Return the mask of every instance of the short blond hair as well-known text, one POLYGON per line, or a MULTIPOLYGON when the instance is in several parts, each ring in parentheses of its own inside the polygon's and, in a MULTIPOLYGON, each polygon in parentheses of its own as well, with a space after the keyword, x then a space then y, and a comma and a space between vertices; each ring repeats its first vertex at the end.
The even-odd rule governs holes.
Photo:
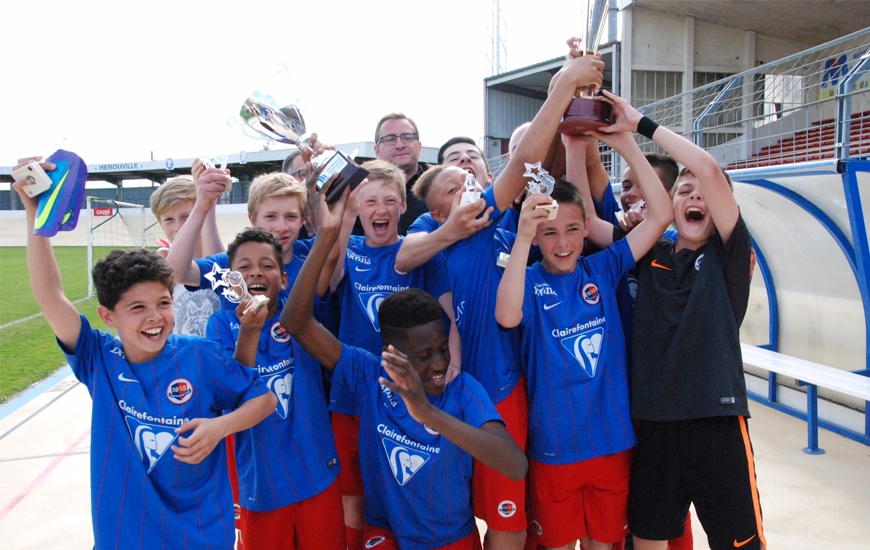
POLYGON ((150 206, 153 214, 159 220, 161 216, 178 203, 187 200, 196 201, 196 188, 192 176, 186 175, 182 175, 170 179, 159 186, 152 193, 150 197, 150 206))
POLYGON ((405 179, 405 174, 403 170, 397 166, 387 161, 381 160, 372 160, 364 163, 362 167, 370 173, 367 177, 369 181, 380 180, 396 185, 399 195, 403 203, 407 201, 405 179))
POLYGON ((247 207, 249 216, 255 217, 257 209, 267 198, 287 196, 294 196, 298 198, 301 212, 305 212, 308 202, 308 192, 304 185, 291 176, 282 172, 275 172, 262 175, 254 179, 249 188, 247 207))
POLYGON ((422 174, 414 184, 412 188, 412 192, 417 198, 426 203, 428 207, 432 210, 432 208, 427 201, 427 197, 436 179, 447 169, 453 167, 449 165, 438 164, 430 167, 422 174))

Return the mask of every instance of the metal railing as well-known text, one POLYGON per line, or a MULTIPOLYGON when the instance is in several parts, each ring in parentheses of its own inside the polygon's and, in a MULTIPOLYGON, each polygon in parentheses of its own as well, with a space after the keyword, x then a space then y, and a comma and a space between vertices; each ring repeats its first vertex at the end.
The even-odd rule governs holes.
MULTIPOLYGON (((729 168, 767 166, 823 159, 866 158, 870 152, 870 59, 870 29, 865 29, 819 46, 642 107, 641 111, 657 122, 684 135, 713 154, 721 164, 729 168)), ((658 151, 654 143, 639 136, 642 149, 646 152, 658 151)))

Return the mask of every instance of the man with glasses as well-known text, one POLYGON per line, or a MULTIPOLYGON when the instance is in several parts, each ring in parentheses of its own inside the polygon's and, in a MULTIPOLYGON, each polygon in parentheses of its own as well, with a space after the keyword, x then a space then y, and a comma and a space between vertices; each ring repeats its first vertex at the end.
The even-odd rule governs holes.
POLYGON ((389 113, 380 119, 376 127, 374 151, 378 159, 387 161, 399 167, 405 173, 407 196, 407 209, 400 218, 398 226, 399 235, 405 235, 408 228, 418 216, 428 211, 424 202, 416 198, 411 192, 411 188, 423 172, 423 168, 418 163, 423 146, 419 139, 419 133, 416 123, 402 113, 389 113))

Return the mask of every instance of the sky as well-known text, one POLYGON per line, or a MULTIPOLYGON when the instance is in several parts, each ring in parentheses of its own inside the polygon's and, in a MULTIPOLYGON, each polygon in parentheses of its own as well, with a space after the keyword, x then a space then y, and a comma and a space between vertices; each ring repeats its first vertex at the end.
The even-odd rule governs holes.
MULTIPOLYGON (((295 2, 287 1, 206 2, 198 0, 130 2, 84 0, 77 2, 35 0, 28 2, 2 2, 0 20, 4 21, 0 59, 2 113, 0 119, 0 166, 11 166, 22 156, 53 153, 57 144, 80 155, 87 163, 156 160, 261 150, 266 142, 250 138, 226 124, 253 90, 267 91, 277 98, 300 101, 308 128, 330 144, 373 140, 374 126, 381 116, 392 111, 402 111, 417 122, 424 145, 436 147, 454 135, 483 136, 483 79, 489 75, 490 32, 493 2, 484 0, 396 1, 392 0, 295 2), (275 72, 283 65, 292 76, 293 85, 275 72)), ((580 33, 580 2, 564 0, 500 0, 505 29, 508 71, 564 55, 566 37, 580 33)))

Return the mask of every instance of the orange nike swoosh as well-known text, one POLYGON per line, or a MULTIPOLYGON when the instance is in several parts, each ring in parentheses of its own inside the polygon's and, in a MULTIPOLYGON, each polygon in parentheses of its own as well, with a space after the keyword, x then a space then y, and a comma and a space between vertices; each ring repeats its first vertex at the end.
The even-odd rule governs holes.
POLYGON ((754 539, 756 535, 754 535, 744 541, 740 542, 739 542, 735 539, 733 544, 735 548, 739 548, 747 544, 754 539))
POLYGON ((654 268, 655 267, 671 271, 672 269, 658 263, 657 259, 654 259, 651 264, 654 268))

